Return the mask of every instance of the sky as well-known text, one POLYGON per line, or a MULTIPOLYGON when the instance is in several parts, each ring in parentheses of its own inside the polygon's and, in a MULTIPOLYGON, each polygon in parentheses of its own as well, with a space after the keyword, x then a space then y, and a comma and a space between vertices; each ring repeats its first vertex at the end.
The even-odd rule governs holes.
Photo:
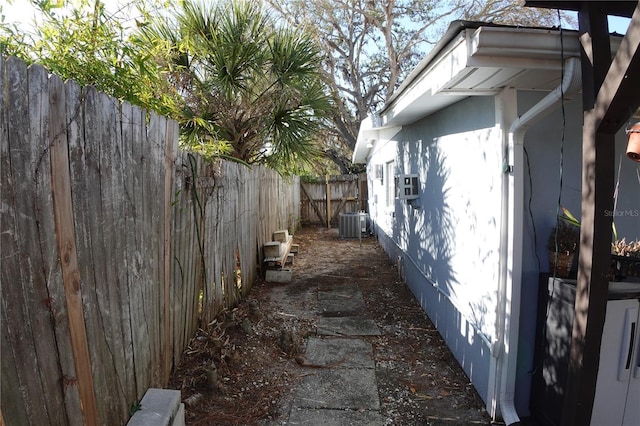
MULTIPOLYGON (((26 28, 30 27, 36 16, 36 8, 32 5, 30 0, 0 0, 0 16, 3 16, 4 22, 11 23, 18 22, 26 28)), ((119 1, 107 0, 103 2, 108 11, 117 11, 121 6, 121 4, 127 4, 131 3, 131 0, 119 1)), ((63 0, 50 0, 50 3, 63 2, 63 0)))
MULTIPOLYGON (((30 0, 0 0, 1 14, 5 16, 5 22, 23 22, 30 23, 34 16, 34 10, 29 1, 30 0)), ((611 16, 609 18, 609 26, 610 32, 616 32, 620 34, 625 34, 630 20, 631 19, 611 16)), ((117 8, 120 2, 114 1, 106 1, 107 8, 113 7, 117 8)))

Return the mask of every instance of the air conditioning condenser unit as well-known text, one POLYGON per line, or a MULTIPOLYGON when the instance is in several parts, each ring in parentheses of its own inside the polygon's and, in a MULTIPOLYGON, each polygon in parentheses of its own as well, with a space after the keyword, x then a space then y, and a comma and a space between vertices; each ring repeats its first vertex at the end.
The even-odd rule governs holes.
POLYGON ((363 212, 352 212, 350 213, 341 213, 339 216, 339 232, 340 238, 361 238, 362 235, 366 233, 367 223, 367 213, 363 212))

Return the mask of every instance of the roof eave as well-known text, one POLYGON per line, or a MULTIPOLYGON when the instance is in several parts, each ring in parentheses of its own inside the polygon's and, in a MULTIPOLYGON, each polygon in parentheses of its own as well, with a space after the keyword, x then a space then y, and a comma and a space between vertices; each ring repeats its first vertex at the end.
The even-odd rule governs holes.
MULTIPOLYGON (((563 58, 579 56, 579 45, 576 31, 565 31, 573 35, 564 38, 564 43, 560 43, 558 35, 560 30, 537 28, 520 28, 463 22, 450 26, 450 30, 455 30, 442 39, 447 42, 440 44, 437 50, 425 58, 392 96, 380 113, 383 125, 402 125, 456 102, 468 96, 491 95, 499 92, 520 69, 524 70, 537 68, 549 70, 561 70, 563 58), (504 74, 504 81, 499 80, 502 76, 495 77, 495 85, 479 89, 469 85, 470 75, 481 69, 492 69, 501 67, 516 71, 504 74), (420 97, 428 99, 433 108, 411 111, 420 97)), ((548 87, 527 87, 532 90, 548 90, 548 87)), ((427 105, 423 98, 422 104, 427 105)))

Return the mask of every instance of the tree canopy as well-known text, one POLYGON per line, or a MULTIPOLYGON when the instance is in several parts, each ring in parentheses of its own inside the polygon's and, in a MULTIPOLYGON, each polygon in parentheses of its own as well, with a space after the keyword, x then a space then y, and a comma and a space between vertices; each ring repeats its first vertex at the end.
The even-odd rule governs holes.
POLYGON ((21 26, 16 22, 0 22, 0 55, 19 57, 29 63, 39 63, 50 71, 66 79, 72 79, 82 85, 91 85, 112 96, 156 110, 163 110, 162 105, 167 104, 166 90, 159 90, 161 82, 160 75, 152 63, 148 61, 148 55, 129 42, 127 31, 128 20, 120 13, 110 13, 101 1, 80 0, 72 7, 64 8, 65 2, 49 0, 31 1, 31 4, 41 16, 29 26, 21 26))
POLYGON ((549 26, 558 25, 555 11, 523 7, 524 1, 496 0, 382 0, 378 1, 358 0, 268 0, 271 7, 279 12, 279 16, 294 25, 303 26, 311 33, 325 55, 323 67, 336 107, 331 117, 333 123, 331 136, 325 139, 332 142, 325 150, 325 155, 333 159, 346 172, 351 152, 355 146, 360 123, 364 118, 380 109, 420 60, 441 37, 451 21, 458 19, 477 20, 504 24, 549 26))
POLYGON ((354 171, 350 161, 361 121, 382 107, 417 63, 440 38, 452 20, 464 19, 525 26, 552 26, 558 24, 557 12, 523 7, 523 1, 495 0, 267 0, 269 9, 260 1, 245 0, 217 1, 184 0, 173 6, 166 0, 131 1, 115 12, 109 12, 101 0, 65 0, 31 0, 44 17, 31 33, 4 22, 0 23, 0 54, 18 56, 30 62, 38 62, 57 74, 97 88, 116 97, 172 117, 180 123, 183 145, 207 155, 231 158, 248 164, 263 163, 285 173, 298 173, 311 164, 330 171, 329 161, 343 173, 354 171))
POLYGON ((218 148, 219 152, 249 164, 262 163, 281 171, 295 171, 297 165, 317 158, 317 149, 313 137, 331 104, 320 77, 321 53, 310 37, 298 29, 276 24, 260 3, 246 0, 212 4, 186 0, 170 18, 160 18, 141 28, 138 37, 138 45, 155 46, 155 57, 160 67, 168 72, 169 80, 177 91, 186 95, 179 121, 183 124, 184 133, 191 145, 205 142, 218 148))
MULTIPOLYGON (((43 0, 35 2, 43 15, 43 23, 35 27, 35 33, 24 33, 9 25, 3 24, 0 37, 0 53, 38 62, 64 78, 71 78, 85 85, 92 85, 109 94, 172 117, 180 123, 182 144, 205 155, 228 158, 248 164, 265 164, 285 174, 298 172, 317 158, 319 151, 314 137, 331 105, 320 71, 321 55, 313 40, 298 28, 276 23, 260 3, 247 0, 212 3, 186 0, 175 8, 157 10, 153 13, 141 7, 133 31, 124 31, 125 16, 108 13, 103 2, 85 0, 63 10, 51 1, 43 0)), ((141 3, 145 8, 158 3, 141 3)))

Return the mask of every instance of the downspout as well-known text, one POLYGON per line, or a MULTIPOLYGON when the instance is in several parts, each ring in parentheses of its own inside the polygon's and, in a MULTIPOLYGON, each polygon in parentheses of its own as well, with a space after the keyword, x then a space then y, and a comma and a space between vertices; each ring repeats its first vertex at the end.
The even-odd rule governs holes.
POLYGON ((524 137, 530 126, 559 107, 565 99, 570 99, 578 93, 582 85, 580 59, 573 57, 566 60, 561 84, 525 113, 513 121, 509 129, 505 174, 509 173, 514 179, 508 179, 503 197, 509 201, 503 202, 503 244, 506 250, 506 260, 500 271, 500 302, 498 316, 498 327, 494 355, 497 359, 498 403, 500 413, 506 425, 519 424, 520 420, 515 408, 514 397, 515 393, 517 358, 517 349, 519 334, 519 319, 522 278, 522 270, 524 215, 524 179, 525 175, 524 146, 524 137), (509 275, 512 279, 509 286, 509 275))

